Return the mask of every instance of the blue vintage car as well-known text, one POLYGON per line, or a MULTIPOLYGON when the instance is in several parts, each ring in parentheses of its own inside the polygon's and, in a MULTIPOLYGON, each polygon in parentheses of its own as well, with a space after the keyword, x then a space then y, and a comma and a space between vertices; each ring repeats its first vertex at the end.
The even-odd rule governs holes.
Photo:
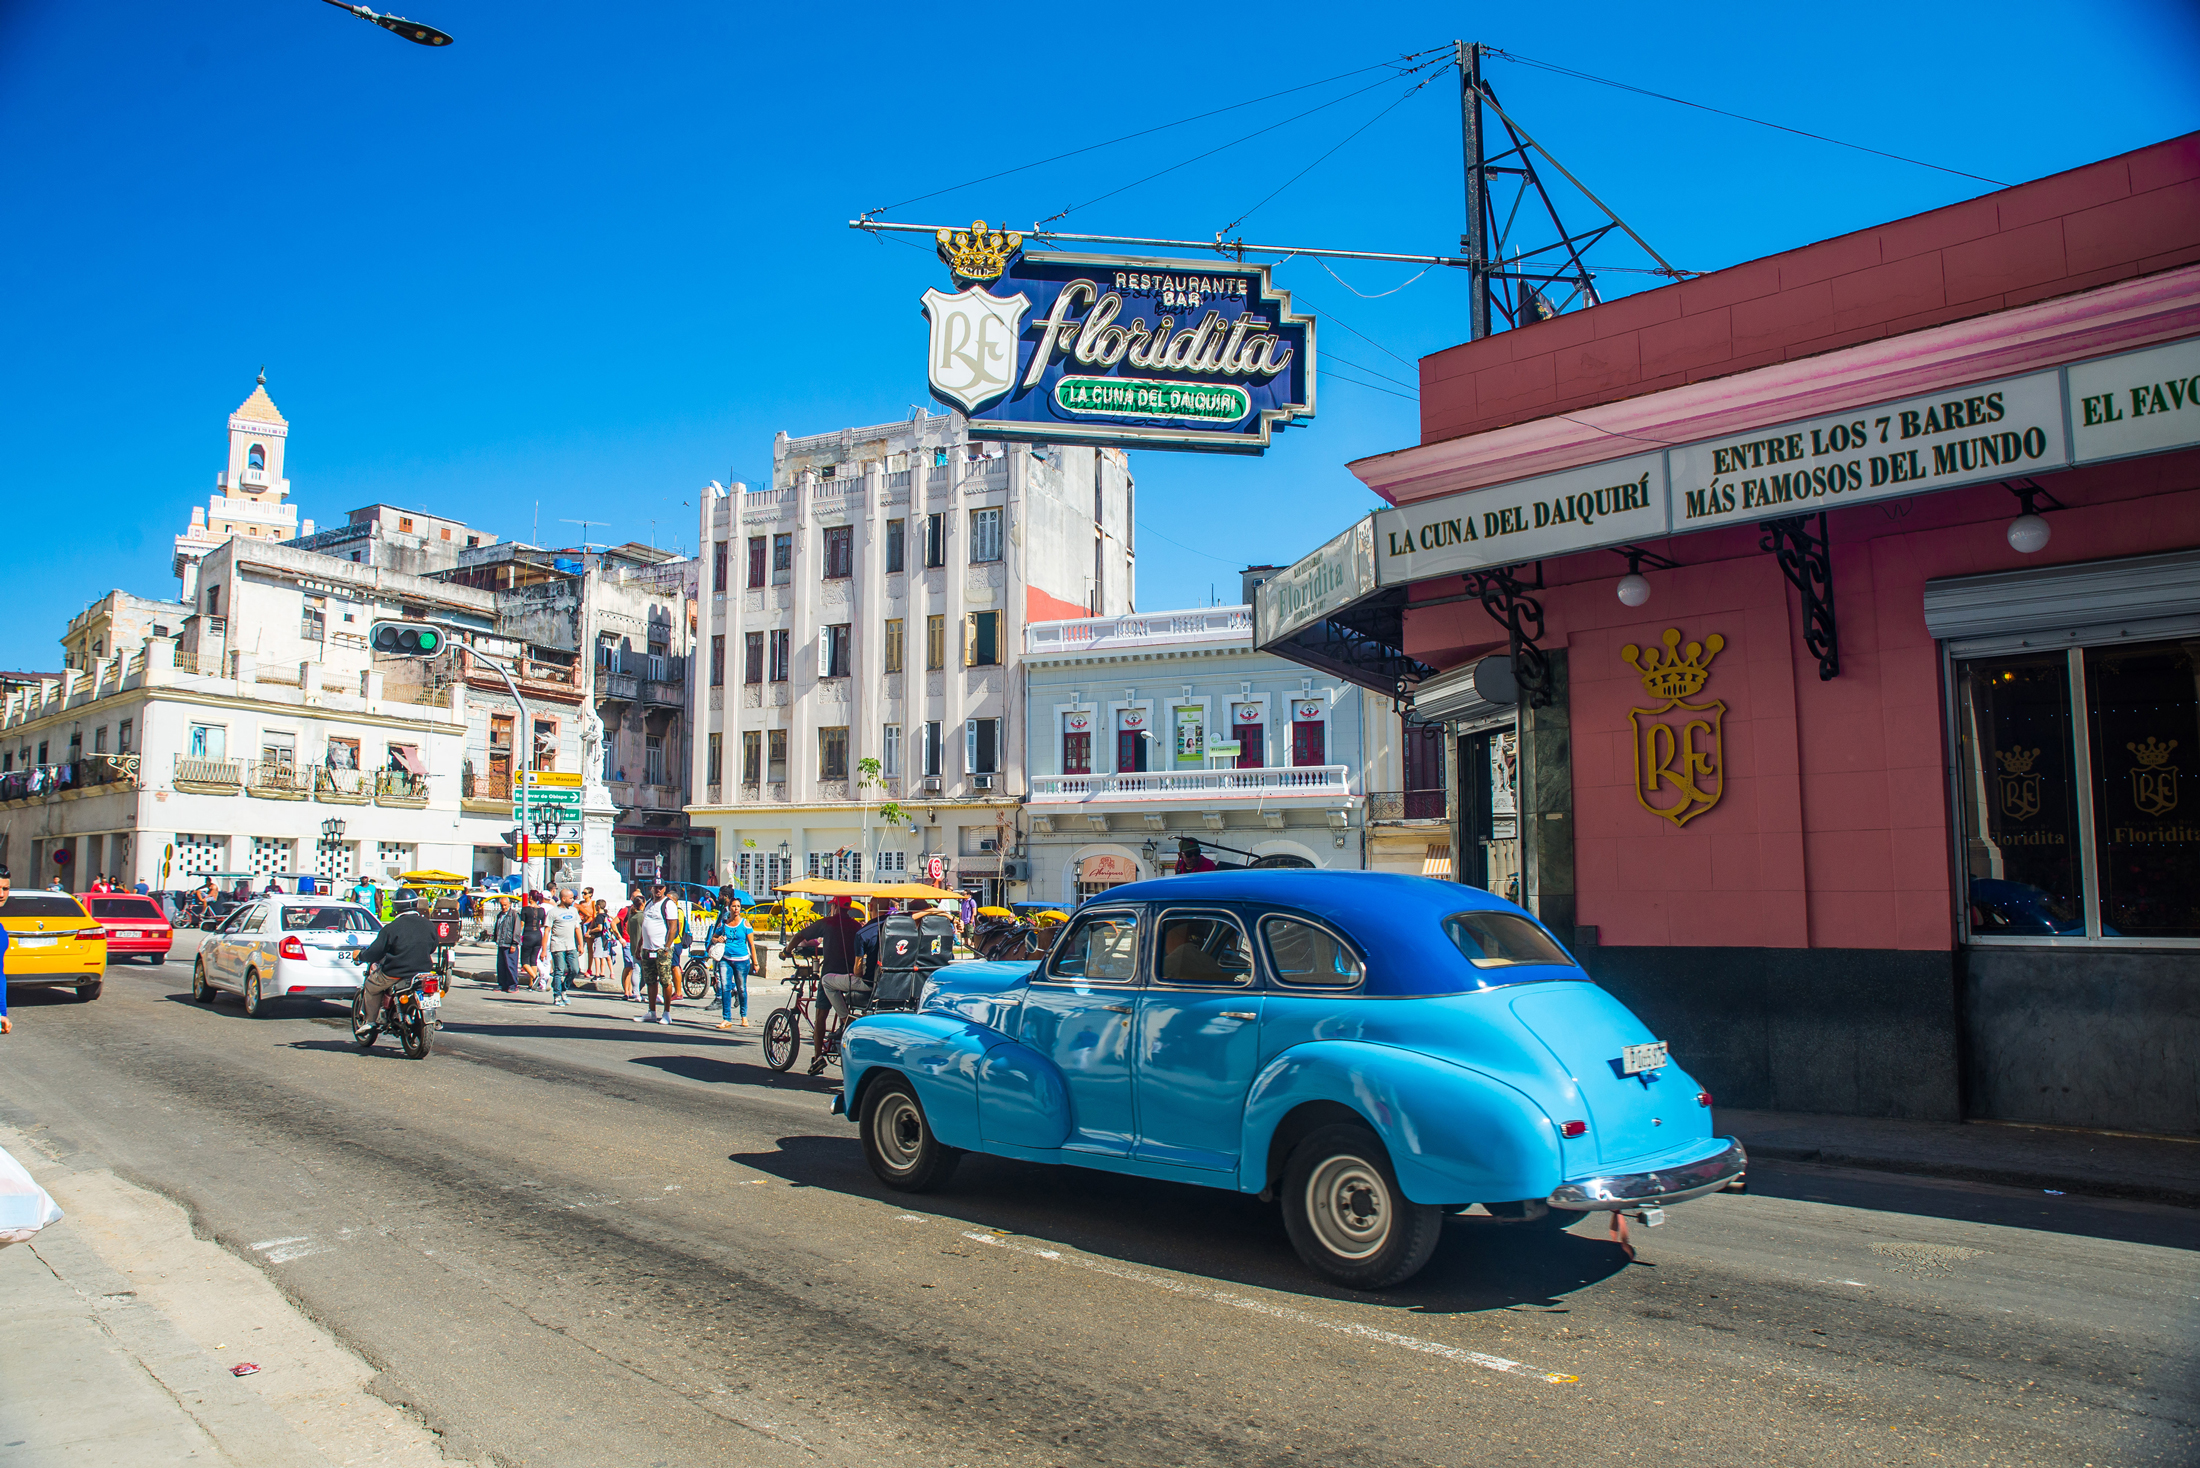
POLYGON ((1445 1214, 1476 1204, 1522 1225, 1562 1226, 1588 1212, 1663 1207, 1723 1188, 1744 1172, 1742 1146, 1711 1134, 1711 1100, 1632 1013, 1596 985, 1532 916, 1488 892, 1434 880, 1381 873, 1254 870, 1181 876, 1118 887, 1080 907, 1044 962, 955 964, 931 976, 914 1011, 863 1015, 846 1032, 844 1110, 858 1123, 872 1169, 889 1187, 919 1193, 942 1185, 965 1150, 1237 1190, 1280 1200, 1291 1241, 1310 1267, 1349 1286, 1378 1289, 1408 1279, 1432 1256, 1445 1214))

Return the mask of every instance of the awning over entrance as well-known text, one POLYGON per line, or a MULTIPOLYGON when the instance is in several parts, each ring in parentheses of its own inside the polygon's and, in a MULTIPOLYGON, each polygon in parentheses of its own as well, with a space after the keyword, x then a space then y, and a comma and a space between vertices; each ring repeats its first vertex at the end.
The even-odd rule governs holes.
MULTIPOLYGON (((2177 283, 2153 282, 2143 331, 2184 331, 2183 339, 1859 405, 1825 406, 1812 416, 1732 426, 1717 434, 1645 453, 1632 441, 1628 452, 1566 469, 1418 500, 1375 512, 1257 589, 1254 612, 1256 647, 1388 693, 1431 674, 1404 650, 1403 622, 1409 587, 1459 575, 1471 594, 1487 576, 1548 558, 1599 549, 1619 550, 1732 525, 1790 522, 1848 505, 1904 499, 1980 483, 2025 481, 2057 470, 2200 445, 2200 412, 2189 407, 2200 386, 2200 337, 2189 334, 2200 309, 2200 270, 2186 270, 2177 283)), ((1967 323, 1972 347, 1985 335, 2039 347, 2038 333, 2059 327, 2061 350, 2103 340, 2080 329, 2093 318, 2067 301, 1997 315, 1987 327, 1967 323)), ((1720 381, 1726 397, 1771 408, 1796 401, 1743 373, 1720 381)), ((1407 457, 1457 453, 1441 442, 1354 465, 1375 483, 1407 457)), ((1664 396, 1701 397, 1693 386, 1630 400, 1626 407, 1638 421, 1664 396)), ((1813 359, 1822 377, 1843 375, 1835 353, 1813 359)), ((1795 363, 1759 370, 1788 382, 1795 363)), ((1896 380, 1889 369, 1858 379, 1880 385, 1896 380)), ((1934 333, 1920 332, 1909 346, 1923 353, 1934 333)), ((1874 342, 1870 353, 1885 360, 1893 342, 1874 342)), ((1976 349, 1965 361, 2010 360, 1976 349)))

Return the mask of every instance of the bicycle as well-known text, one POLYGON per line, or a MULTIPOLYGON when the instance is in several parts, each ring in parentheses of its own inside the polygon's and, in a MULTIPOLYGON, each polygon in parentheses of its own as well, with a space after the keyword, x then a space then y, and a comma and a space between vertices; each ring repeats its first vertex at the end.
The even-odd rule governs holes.
MULTIPOLYGON (((788 1072, 799 1057, 804 1021, 821 1000, 822 958, 818 953, 792 953, 783 946, 781 956, 789 961, 792 971, 787 981, 791 996, 788 1004, 774 1009, 765 1019, 763 1045, 766 1064, 775 1071, 788 1072)), ((837 1028, 826 1036, 824 1051, 828 1059, 838 1059, 837 1028)))

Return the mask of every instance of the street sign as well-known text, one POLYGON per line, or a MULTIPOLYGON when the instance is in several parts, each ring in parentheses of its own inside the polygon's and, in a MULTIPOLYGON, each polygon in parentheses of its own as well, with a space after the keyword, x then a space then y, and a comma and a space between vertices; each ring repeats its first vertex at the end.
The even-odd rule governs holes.
POLYGON ((515 789, 513 803, 514 818, 531 820, 555 811, 562 824, 571 824, 575 829, 571 839, 579 840, 578 827, 582 819, 582 777, 577 773, 549 771, 524 771, 520 780, 524 790, 524 812, 522 806, 521 791, 515 789))
POLYGON ((1210 741, 1206 746, 1206 754, 1211 758, 1238 758, 1241 752, 1241 741, 1210 741))
POLYGON ((944 863, 942 857, 935 855, 926 859, 925 866, 926 877, 929 882, 936 886, 942 881, 944 874, 944 863))

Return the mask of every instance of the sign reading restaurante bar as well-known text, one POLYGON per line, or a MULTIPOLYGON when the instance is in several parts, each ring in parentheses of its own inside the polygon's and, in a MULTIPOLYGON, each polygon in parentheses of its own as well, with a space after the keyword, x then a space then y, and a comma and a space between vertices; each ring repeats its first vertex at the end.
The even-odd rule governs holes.
POLYGON ((970 417, 974 434, 1041 441, 1261 453, 1276 430, 1314 414, 1314 319, 1292 313, 1289 295, 1272 287, 1267 266, 1060 254, 1024 255, 1017 232, 988 231, 982 221, 969 230, 940 230, 939 252, 963 290, 927 290, 922 301, 931 327, 928 367, 932 392, 970 417))

